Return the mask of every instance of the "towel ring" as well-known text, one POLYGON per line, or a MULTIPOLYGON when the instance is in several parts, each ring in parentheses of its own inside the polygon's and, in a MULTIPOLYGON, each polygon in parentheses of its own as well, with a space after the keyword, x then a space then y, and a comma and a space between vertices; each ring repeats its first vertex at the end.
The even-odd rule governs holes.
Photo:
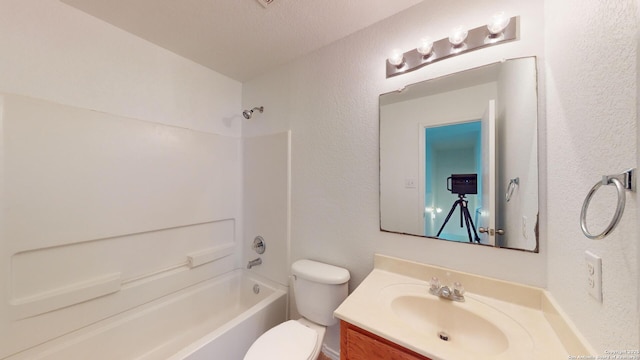
POLYGON ((514 178, 510 179, 507 190, 505 196, 506 202, 509 202, 511 198, 516 187, 519 186, 519 177, 514 178))
POLYGON ((621 219, 625 207, 626 199, 626 190, 635 191, 635 169, 631 169, 621 174, 615 175, 603 176, 602 180, 596 183, 591 189, 587 195, 583 204, 580 217, 580 223, 583 234, 589 239, 598 240, 602 239, 609 235, 615 228, 621 219), (588 231, 586 221, 586 213, 591 200, 596 191, 603 185, 609 185, 612 184, 616 187, 618 200, 614 215, 610 223, 601 234, 593 235, 588 231))

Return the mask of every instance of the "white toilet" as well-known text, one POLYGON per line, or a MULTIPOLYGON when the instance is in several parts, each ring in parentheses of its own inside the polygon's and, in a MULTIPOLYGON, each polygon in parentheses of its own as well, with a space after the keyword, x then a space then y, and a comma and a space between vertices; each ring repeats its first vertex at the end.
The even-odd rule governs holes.
POLYGON ((319 356, 325 333, 326 327, 336 324, 337 320, 332 316, 335 310, 348 295, 348 282, 350 275, 346 269, 310 260, 299 260, 292 264, 293 288, 298 312, 304 317, 297 320, 289 320, 267 331, 256 340, 245 355, 244 360, 315 360, 319 356))

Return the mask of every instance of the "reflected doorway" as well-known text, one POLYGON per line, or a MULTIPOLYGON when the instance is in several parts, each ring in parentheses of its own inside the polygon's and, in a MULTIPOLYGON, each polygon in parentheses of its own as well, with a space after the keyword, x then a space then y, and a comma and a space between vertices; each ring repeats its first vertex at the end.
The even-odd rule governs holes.
MULTIPOLYGON (((424 236, 436 237, 436 236, 452 206, 458 199, 458 195, 448 190, 447 179, 454 174, 482 174, 481 120, 440 126, 424 127, 425 158, 424 211, 424 236)), ((466 225, 460 226, 460 211, 456 210, 438 238, 454 241, 469 242, 466 225)), ((466 195, 468 209, 474 224, 478 223, 482 200, 482 193, 466 195)), ((478 176, 478 189, 482 189, 482 176, 478 176)))

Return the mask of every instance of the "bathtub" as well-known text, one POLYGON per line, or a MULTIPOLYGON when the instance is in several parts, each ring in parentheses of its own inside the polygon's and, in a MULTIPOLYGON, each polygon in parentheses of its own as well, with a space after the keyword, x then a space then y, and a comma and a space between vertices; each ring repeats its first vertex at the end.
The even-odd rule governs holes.
POLYGON ((92 325, 13 356, 8 359, 28 359, 67 360, 71 359, 114 360, 126 359, 147 360, 241 360, 253 341, 268 329, 286 320, 287 298, 286 287, 259 278, 244 270, 235 270, 228 273, 185 289, 92 325))

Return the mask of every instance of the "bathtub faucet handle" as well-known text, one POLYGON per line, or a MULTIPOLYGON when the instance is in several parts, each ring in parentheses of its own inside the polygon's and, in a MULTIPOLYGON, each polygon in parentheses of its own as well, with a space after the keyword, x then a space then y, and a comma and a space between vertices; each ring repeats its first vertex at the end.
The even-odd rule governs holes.
POLYGON ((259 258, 257 258, 248 262, 247 269, 250 269, 255 266, 260 265, 262 264, 262 260, 259 256, 259 258))

